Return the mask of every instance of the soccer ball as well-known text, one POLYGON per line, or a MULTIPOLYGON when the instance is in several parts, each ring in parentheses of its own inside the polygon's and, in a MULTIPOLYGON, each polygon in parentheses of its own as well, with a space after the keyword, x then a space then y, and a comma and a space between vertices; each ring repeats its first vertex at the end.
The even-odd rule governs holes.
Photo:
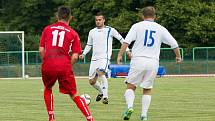
POLYGON ((84 99, 87 105, 89 105, 91 102, 91 97, 87 94, 82 94, 80 97, 84 99))
POLYGON ((29 79, 29 75, 25 75, 26 80, 28 77, 29 79))

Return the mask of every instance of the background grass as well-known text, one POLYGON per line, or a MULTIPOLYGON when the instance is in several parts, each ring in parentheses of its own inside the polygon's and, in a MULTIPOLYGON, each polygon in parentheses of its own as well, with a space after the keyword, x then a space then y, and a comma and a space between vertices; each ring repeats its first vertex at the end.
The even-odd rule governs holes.
MULTIPOLYGON (((153 91, 152 102, 149 111, 149 121, 215 121, 215 77, 199 78, 187 78, 158 78, 155 83, 153 91)), ((41 80, 0 80, 0 121, 47 121, 47 115, 44 104, 43 99, 43 85, 41 80)), ((122 121, 121 116, 126 107, 123 96, 125 89, 124 78, 119 78, 117 79, 110 79, 109 88, 109 95, 110 101, 108 105, 105 105, 100 102, 95 102, 95 98, 97 93, 93 88, 89 86, 87 79, 77 79, 78 93, 81 94, 86 93, 90 95, 92 99, 90 106, 91 111, 95 117, 95 121, 122 121)), ((66 95, 60 94, 58 91, 58 84, 56 84, 53 91, 55 99, 55 113, 56 121, 85 121, 81 113, 77 108, 71 99, 66 95)), ((136 91, 136 95, 134 109, 135 111, 131 117, 131 121, 138 121, 141 109, 141 105, 140 103, 142 90, 139 87, 136 91)))

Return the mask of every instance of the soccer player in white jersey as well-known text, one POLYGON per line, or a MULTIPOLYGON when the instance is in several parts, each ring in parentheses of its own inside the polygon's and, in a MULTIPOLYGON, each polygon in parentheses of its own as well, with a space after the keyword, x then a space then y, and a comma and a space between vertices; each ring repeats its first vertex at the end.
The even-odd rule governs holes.
POLYGON ((127 35, 124 41, 118 54, 117 62, 119 65, 122 58, 122 55, 128 45, 133 41, 135 41, 132 50, 130 68, 128 76, 126 80, 127 88, 124 94, 127 106, 127 109, 124 114, 123 117, 124 120, 129 120, 133 111, 133 104, 135 96, 134 92, 137 86, 139 86, 144 89, 143 90, 142 101, 142 111, 140 116, 141 120, 147 120, 147 112, 150 105, 151 99, 151 90, 158 70, 159 64, 160 47, 162 43, 164 43, 168 45, 173 49, 176 56, 176 63, 180 63, 181 61, 181 57, 179 49, 177 42, 168 31, 167 29, 155 22, 154 23, 155 15, 155 8, 150 6, 148 7, 143 8, 143 16, 142 14, 143 21, 137 23, 132 26, 127 35))
MULTIPOLYGON (((99 93, 96 98, 96 101, 100 101, 103 97, 103 101, 101 101, 105 104, 108 104, 108 81, 105 75, 107 73, 108 69, 108 65, 109 65, 112 53, 112 47, 113 37, 120 41, 122 43, 124 40, 122 36, 117 32, 117 30, 111 27, 107 26, 105 26, 105 19, 103 14, 99 13, 95 16, 95 19, 96 27, 89 32, 87 44, 82 54, 82 55, 79 56, 82 60, 86 54, 93 48, 91 62, 89 72, 89 82, 99 93), (97 81, 98 78, 100 78, 101 82, 97 81)), ((127 54, 130 55, 131 53, 127 47, 127 54)))

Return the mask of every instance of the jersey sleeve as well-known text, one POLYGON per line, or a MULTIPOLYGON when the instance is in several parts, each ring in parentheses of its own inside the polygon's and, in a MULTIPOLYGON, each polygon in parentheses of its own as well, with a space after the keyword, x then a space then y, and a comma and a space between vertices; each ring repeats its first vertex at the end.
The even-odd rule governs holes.
MULTIPOLYGON (((124 40, 124 38, 119 34, 117 30, 113 28, 113 35, 116 39, 120 41, 121 44, 123 44, 124 40)), ((129 51, 129 48, 127 46, 126 51, 129 51)))
POLYGON ((120 41, 120 43, 123 43, 124 39, 118 32, 116 29, 112 28, 112 36, 116 38, 116 39, 120 41))
POLYGON ((42 33, 41 37, 40 38, 40 47, 45 47, 45 39, 46 33, 45 35, 46 31, 46 28, 45 28, 42 33))
POLYGON ((92 32, 91 30, 88 35, 87 45, 90 46, 92 46, 93 45, 92 32))
POLYGON ((126 36, 125 40, 123 42, 130 44, 131 42, 136 40, 136 33, 135 26, 133 25, 126 36))
POLYGON ((88 35, 88 39, 87 44, 85 47, 84 52, 83 50, 83 55, 86 55, 91 49, 93 45, 92 32, 91 30, 88 35))
POLYGON ((162 42, 170 46, 172 47, 170 48, 177 48, 178 47, 178 43, 177 42, 169 32, 166 28, 163 28, 163 29, 162 33, 163 31, 162 36, 163 34, 162 38, 162 42))
POLYGON ((78 34, 76 32, 74 35, 74 38, 71 49, 72 51, 72 53, 76 53, 81 54, 82 52, 82 50, 80 44, 80 39, 78 34))

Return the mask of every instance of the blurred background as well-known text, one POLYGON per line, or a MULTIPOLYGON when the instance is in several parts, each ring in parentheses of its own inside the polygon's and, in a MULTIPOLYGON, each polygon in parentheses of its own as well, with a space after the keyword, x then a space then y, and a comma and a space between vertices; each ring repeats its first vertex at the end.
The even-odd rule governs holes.
MULTIPOLYGON (((94 16, 97 12, 102 12, 106 17, 106 25, 111 26, 117 29, 124 38, 132 25, 140 20, 141 13, 140 12, 142 8, 149 5, 155 7, 157 17, 156 22, 166 27, 175 38, 178 41, 184 62, 176 66, 175 61, 174 54, 168 46, 162 46, 160 61, 160 65, 165 66, 167 74, 215 74, 215 0, 0 0, 0 73, 0 77, 22 77, 22 67, 25 71, 25 74, 31 77, 40 77, 40 67, 41 61, 38 53, 39 39, 43 28, 47 25, 56 22, 55 14, 58 7, 63 5, 68 6, 71 8, 74 18, 70 24, 70 26, 78 32, 80 36, 83 50, 87 40, 88 32, 95 27, 94 16), (22 40, 24 43, 24 50, 25 48, 24 57, 24 67, 22 66, 23 62, 22 57, 22 40), (7 31, 24 31, 24 37, 21 32, 13 33, 3 33, 7 31)), ((83 76, 87 76, 91 56, 89 53, 84 61, 80 61, 74 65, 74 68, 76 75, 83 76)), ((116 57, 121 44, 117 41, 114 41, 113 49, 112 63, 116 63, 116 57)), ((125 64, 129 64, 129 60, 125 55, 123 60, 125 64)))

